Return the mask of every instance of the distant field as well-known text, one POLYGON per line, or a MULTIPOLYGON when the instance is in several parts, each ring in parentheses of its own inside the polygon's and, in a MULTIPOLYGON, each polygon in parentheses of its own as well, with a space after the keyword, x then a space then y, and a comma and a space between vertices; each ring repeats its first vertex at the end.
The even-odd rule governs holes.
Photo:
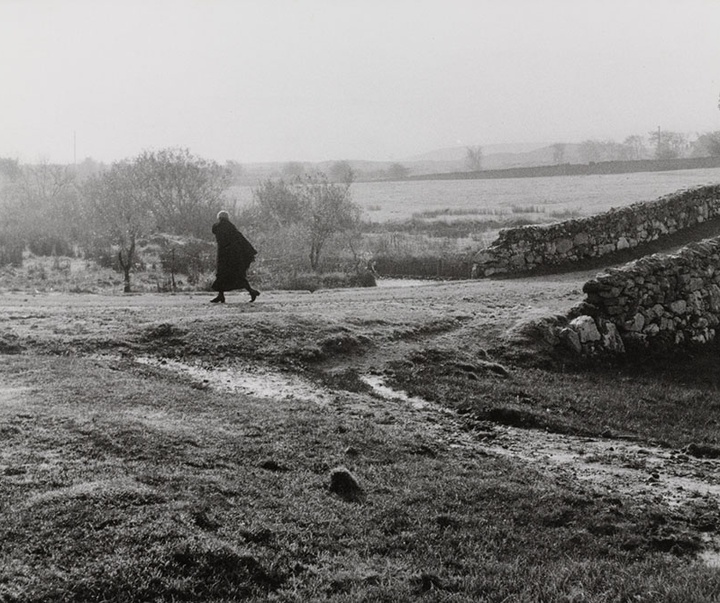
POLYGON ((711 169, 629 174, 481 180, 453 180, 356 183, 353 187, 353 199, 366 210, 366 218, 380 222, 406 219, 419 212, 431 212, 448 208, 453 210, 454 217, 463 217, 457 212, 467 209, 470 216, 485 213, 491 215, 525 213, 553 213, 576 212, 582 215, 591 215, 637 202, 648 201, 681 189, 720 182, 720 168, 711 169))
MULTIPOLYGON (((375 222, 401 221, 421 213, 451 210, 447 216, 436 216, 443 219, 453 219, 513 216, 528 214, 545 214, 550 218, 563 219, 564 214, 587 216, 638 202, 651 200, 682 189, 720 182, 720 168, 606 175, 499 179, 374 182, 360 182, 352 185, 353 198, 364 210, 364 218, 375 222)), ((230 192, 241 206, 252 199, 252 187, 237 187, 230 192)))

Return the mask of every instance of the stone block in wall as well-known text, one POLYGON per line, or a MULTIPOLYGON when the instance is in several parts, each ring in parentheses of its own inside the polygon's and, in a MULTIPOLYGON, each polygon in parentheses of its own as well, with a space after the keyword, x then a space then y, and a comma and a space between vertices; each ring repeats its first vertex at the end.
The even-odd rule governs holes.
POLYGON ((687 312, 698 315, 702 313, 705 307, 705 304, 703 298, 703 293, 699 290, 695 290, 688 296, 687 301, 687 312))
POLYGON ((625 331, 634 332, 641 332, 645 324, 645 318, 642 313, 638 312, 631 320, 625 322, 623 326, 625 331))
POLYGON ((601 318, 596 320, 587 315, 581 315, 574 319, 558 333, 558 339, 563 346, 573 352, 586 356, 617 355, 625 353, 625 345, 615 324, 611 321, 601 318))
POLYGON ((720 312, 720 287, 716 284, 712 283, 708 288, 708 301, 709 309, 713 312, 720 312))
POLYGON ((652 323, 648 325, 643 329, 643 334, 647 335, 645 336, 651 337, 656 335, 661 331, 660 326, 656 323, 652 323))
POLYGON ((703 330, 707 329, 710 325, 710 323, 708 319, 704 317, 701 317, 692 324, 693 328, 695 328, 703 330))
POLYGON ((711 342, 715 337, 715 331, 712 329, 707 329, 695 334, 691 337, 691 341, 698 344, 705 344, 711 342))
POLYGON ((579 246, 588 245, 590 238, 587 232, 581 232, 576 233, 573 239, 573 243, 575 246, 579 246))
POLYGON ((556 254, 563 255, 569 252, 573 247, 573 241, 568 238, 560 238, 556 243, 556 254))
POLYGON ((567 315, 568 321, 583 315, 587 315, 593 317, 599 315, 600 311, 598 307, 589 303, 586 301, 582 301, 574 306, 568 311, 567 315))
POLYGON ((590 316, 584 315, 576 318, 570 322, 569 327, 577 333, 581 344, 585 344, 601 340, 601 336, 594 319, 590 316))
POLYGON ((565 327, 560 330, 558 335, 561 343, 570 350, 578 354, 582 353, 583 349, 578 332, 569 327, 565 327))
POLYGON ((649 308, 647 303, 643 304, 644 308, 644 313, 645 317, 648 322, 658 318, 662 317, 665 312, 664 306, 660 304, 655 304, 650 307, 649 308))
POLYGON ((477 253, 474 259, 474 262, 482 264, 491 262, 496 259, 494 254, 487 250, 484 250, 477 253))
POLYGON ((658 232, 659 232, 664 235, 664 234, 668 234, 669 230, 665 223, 661 221, 657 220, 652 220, 651 224, 653 229, 658 232))
POLYGON ((659 320, 659 327, 661 331, 675 332, 676 326, 675 322, 673 318, 663 316, 659 320))
POLYGON ((624 314, 625 308, 619 305, 608 305, 604 308, 607 314, 613 317, 620 317, 624 314))
POLYGON ((597 322, 598 329, 601 335, 601 348, 604 353, 619 354, 625 354, 625 347, 621 336, 616 326, 613 322, 600 318, 597 322))
POLYGON ((670 309, 674 314, 678 315, 682 315, 686 313, 687 309, 687 301, 680 299, 682 300, 677 300, 673 302, 669 305, 670 309))
POLYGON ((696 277, 692 277, 687 285, 688 290, 693 292, 700 290, 704 286, 704 282, 702 278, 696 277))
POLYGON ((647 347, 648 343, 647 336, 642 333, 630 332, 625 335, 624 342, 627 349, 628 347, 635 348, 643 348, 647 347))

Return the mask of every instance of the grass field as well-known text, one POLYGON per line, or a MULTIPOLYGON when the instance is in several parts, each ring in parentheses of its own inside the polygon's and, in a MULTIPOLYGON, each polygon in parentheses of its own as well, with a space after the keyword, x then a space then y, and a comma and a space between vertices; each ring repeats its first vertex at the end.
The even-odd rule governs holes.
POLYGON ((718 469, 720 402, 715 367, 717 350, 668 362, 585 367, 551 358, 528 326, 532 321, 567 309, 579 300, 586 273, 541 278, 309 292, 266 292, 252 305, 239 293, 223 306, 209 305, 209 294, 106 295, 4 291, 0 297, 0 601, 470 601, 712 602, 720 591, 720 473, 718 469), (354 480, 359 489, 333 486, 333 471, 354 480))
MULTIPOLYGON (((720 182, 720 168, 631 174, 478 180, 397 181, 389 182, 357 182, 352 185, 353 200, 363 208, 365 220, 382 223, 407 220, 418 214, 437 212, 435 219, 448 219, 447 212, 451 212, 453 219, 515 217, 525 214, 539 218, 538 214, 545 214, 547 220, 560 219, 553 216, 574 215, 586 216, 638 202, 649 201, 678 190, 720 182)), ((235 187, 229 194, 241 207, 252 200, 252 187, 235 187)))

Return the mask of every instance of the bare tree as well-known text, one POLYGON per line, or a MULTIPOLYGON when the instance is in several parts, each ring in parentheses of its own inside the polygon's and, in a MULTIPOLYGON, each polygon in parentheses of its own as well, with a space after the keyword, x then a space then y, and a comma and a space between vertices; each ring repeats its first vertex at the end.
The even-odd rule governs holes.
POLYGON ((624 155, 627 160, 640 160, 646 156, 647 150, 643 136, 637 135, 631 135, 626 138, 623 143, 624 155))
POLYGON ((327 242, 336 235, 356 231, 360 221, 361 208, 352 201, 350 191, 352 179, 341 183, 332 182, 321 171, 299 177, 289 184, 283 180, 266 180, 253 190, 253 203, 247 214, 260 239, 286 255, 294 252, 307 253, 312 270, 318 270, 322 254, 327 242))
POLYGON ((77 214, 79 198, 75 174, 71 167, 42 162, 41 164, 18 166, 18 170, 4 188, 5 205, 4 218, 5 222, 13 222, 16 235, 37 255, 50 255, 55 253, 62 255, 73 253, 70 241, 78 234, 78 221, 77 214))
POLYGON ((658 159, 674 159, 681 156, 687 146, 687 136, 681 133, 659 130, 650 132, 650 138, 651 142, 655 147, 655 157, 658 159))
POLYGON ((334 182, 352 182, 355 178, 355 174, 351 164, 347 161, 337 161, 332 164, 329 171, 330 179, 334 182))
POLYGON ((407 178, 411 170, 406 166, 400 163, 392 163, 388 169, 387 174, 390 179, 397 180, 401 180, 407 178))
POLYGON ((118 251, 117 259, 124 276, 124 292, 131 292, 131 270, 135 263, 136 246, 138 239, 152 231, 154 227, 152 199, 141 170, 133 163, 116 163, 107 171, 88 180, 84 187, 86 205, 92 237, 97 241, 110 243, 118 251))
POLYGON ((579 153, 582 160, 587 163, 593 163, 602 160, 602 153, 599 141, 595 140, 589 140, 589 139, 580 143, 579 149, 579 153))
POLYGON ((262 230, 277 229, 282 229, 301 222, 305 219, 304 208, 299 197, 294 189, 283 179, 277 180, 267 179, 259 184, 253 191, 253 203, 250 209, 250 216, 256 227, 262 230))
POLYGON ((133 161, 134 172, 139 186, 143 187, 151 203, 158 227, 164 232, 175 234, 187 234, 202 238, 207 236, 208 228, 207 224, 222 207, 224 195, 228 188, 231 180, 231 172, 214 162, 205 160, 191 155, 187 149, 166 149, 156 152, 144 152, 133 161))
POLYGON ((466 163, 468 167, 469 171, 481 171, 483 163, 483 150, 482 146, 467 146, 466 149, 466 163))
POLYGON ((692 155, 698 157, 705 157, 709 156, 716 157, 720 156, 720 131, 702 133, 692 145, 692 155))
POLYGON ((336 234, 357 228, 360 220, 360 208, 351 199, 350 190, 351 182, 339 184, 329 182, 326 176, 320 172, 306 176, 298 181, 295 188, 306 213, 306 222, 308 229, 309 249, 309 256, 311 268, 316 271, 319 267, 321 254, 325 245, 330 238, 336 234))

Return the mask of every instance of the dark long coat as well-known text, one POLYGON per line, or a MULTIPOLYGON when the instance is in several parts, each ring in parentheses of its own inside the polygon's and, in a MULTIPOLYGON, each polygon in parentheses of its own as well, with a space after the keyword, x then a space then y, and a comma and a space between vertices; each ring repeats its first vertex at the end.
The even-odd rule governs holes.
POLYGON ((216 279, 211 288, 216 291, 228 291, 238 289, 249 288, 246 276, 246 272, 257 254, 256 250, 238 229, 228 219, 221 219, 212 226, 212 231, 215 235, 217 243, 217 260, 216 279))

